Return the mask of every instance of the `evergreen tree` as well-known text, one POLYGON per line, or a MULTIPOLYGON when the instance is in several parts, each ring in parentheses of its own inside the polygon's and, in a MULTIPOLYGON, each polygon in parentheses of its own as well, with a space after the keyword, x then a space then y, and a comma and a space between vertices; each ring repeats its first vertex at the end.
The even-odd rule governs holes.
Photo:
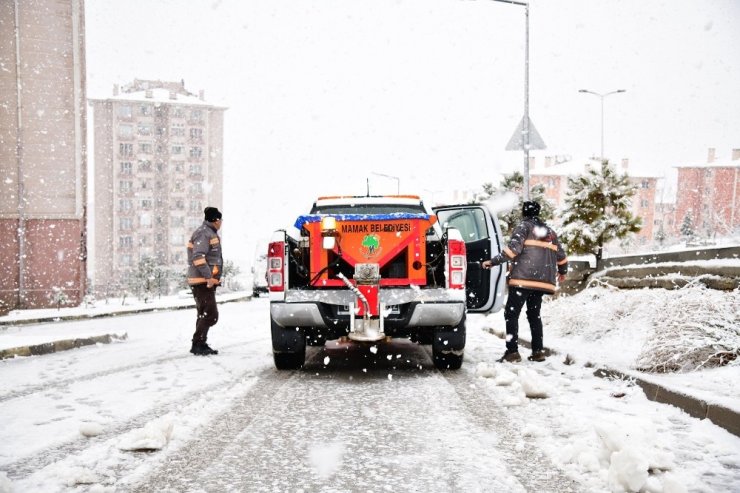
POLYGON ((641 219, 633 216, 630 210, 631 198, 636 192, 636 188, 630 184, 626 174, 619 176, 606 159, 601 164, 600 169, 589 168, 584 175, 569 178, 562 219, 561 239, 567 246, 568 252, 572 254, 594 254, 598 263, 602 257, 604 244, 614 239, 622 239, 633 233, 638 233, 642 229, 641 219))
POLYGON ((688 238, 692 238, 694 236, 693 219, 693 215, 691 210, 688 210, 685 216, 684 216, 680 231, 682 235, 688 238))
POLYGON ((141 258, 135 270, 133 271, 129 281, 129 288, 132 293, 138 297, 143 297, 144 301, 147 302, 155 290, 160 290, 163 283, 167 285, 167 279, 168 275, 165 268, 157 264, 155 258, 147 256, 141 258))
MULTIPOLYGON (((490 183, 483 183, 483 192, 477 195, 475 201, 478 202, 483 202, 495 196, 500 196, 506 193, 513 193, 517 195, 518 199, 516 206, 510 210, 506 211, 501 211, 497 214, 502 231, 506 241, 510 238, 514 228, 522 221, 521 211, 523 202, 522 194, 523 184, 523 175, 519 172, 515 172, 504 176, 499 187, 495 187, 490 183)), ((554 215, 554 211, 553 207, 545 197, 545 186, 540 184, 530 188, 530 200, 538 202, 541 207, 540 218, 544 221, 550 220, 554 215)))

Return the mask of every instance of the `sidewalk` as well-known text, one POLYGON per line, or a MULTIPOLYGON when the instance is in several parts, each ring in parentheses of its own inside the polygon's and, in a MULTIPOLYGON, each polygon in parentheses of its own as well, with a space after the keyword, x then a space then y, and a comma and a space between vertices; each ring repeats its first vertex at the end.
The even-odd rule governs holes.
MULTIPOLYGON (((176 310, 194 308, 194 299, 175 296, 168 296, 145 303, 134 298, 122 305, 121 300, 98 301, 94 306, 86 307, 82 306, 69 308, 14 311, 5 316, 0 317, 0 360, 17 356, 27 356, 45 354, 100 343, 107 343, 126 339, 127 333, 110 333, 105 327, 91 328, 80 331, 58 333, 55 322, 78 321, 129 315, 164 310, 176 310), (29 327, 37 324, 44 324, 40 327, 29 327)), ((217 303, 221 304, 225 303, 250 300, 252 296, 251 292, 244 292, 217 293, 217 303)))

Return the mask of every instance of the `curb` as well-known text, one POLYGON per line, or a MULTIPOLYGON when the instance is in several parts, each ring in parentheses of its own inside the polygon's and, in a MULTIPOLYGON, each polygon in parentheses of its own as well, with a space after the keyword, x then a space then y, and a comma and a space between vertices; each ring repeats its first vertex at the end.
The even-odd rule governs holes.
MULTIPOLYGON (((695 418, 706 419, 736 436, 740 437, 740 413, 734 410, 721 405, 709 403, 705 400, 688 395, 645 380, 631 374, 600 365, 596 365, 590 362, 586 362, 585 367, 597 367, 593 374, 600 378, 618 378, 624 380, 631 380, 641 387, 648 400, 675 406, 695 418)), ((523 346, 531 349, 531 343, 520 337, 518 343, 523 346)), ((551 355, 557 355, 562 354, 551 348, 544 348, 551 355)), ((496 335, 491 329, 483 329, 493 335, 496 335)))
MULTIPOLYGON (((10 326, 29 325, 41 323, 81 320, 87 320, 101 318, 105 318, 143 313, 159 311, 169 311, 187 309, 195 307, 194 301, 186 304, 166 307, 146 307, 105 313, 93 314, 70 315, 52 316, 42 317, 33 319, 13 320, 0 321, 0 327, 10 326)), ((217 304, 222 304, 234 302, 247 301, 252 300, 252 295, 246 295, 241 297, 232 299, 217 301, 217 304)))
POLYGON ((0 360, 11 358, 18 356, 30 356, 47 354, 101 343, 106 344, 116 341, 123 341, 127 339, 127 332, 121 335, 117 334, 107 334, 99 336, 62 340, 34 345, 11 348, 0 350, 0 360))

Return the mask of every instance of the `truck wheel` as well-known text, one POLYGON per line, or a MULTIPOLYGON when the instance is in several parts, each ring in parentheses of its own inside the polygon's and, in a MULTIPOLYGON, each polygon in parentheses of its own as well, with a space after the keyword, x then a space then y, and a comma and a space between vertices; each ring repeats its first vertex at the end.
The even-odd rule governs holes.
POLYGON ((432 343, 432 353, 435 367, 441 370, 456 370, 460 368, 463 361, 466 338, 465 314, 458 325, 454 327, 445 327, 435 330, 434 337, 432 343))
POLYGON ((284 370, 290 370, 299 369, 303 366, 305 361, 306 343, 305 334, 302 328, 283 328, 271 319, 271 325, 273 352, 274 362, 277 369, 284 370))

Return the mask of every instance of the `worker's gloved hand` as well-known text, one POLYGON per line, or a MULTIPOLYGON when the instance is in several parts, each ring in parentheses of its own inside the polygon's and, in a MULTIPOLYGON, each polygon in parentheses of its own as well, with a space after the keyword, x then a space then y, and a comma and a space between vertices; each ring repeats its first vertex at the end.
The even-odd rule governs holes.
POLYGON ((486 260, 481 263, 481 267, 485 269, 490 269, 493 265, 491 260, 486 260))

